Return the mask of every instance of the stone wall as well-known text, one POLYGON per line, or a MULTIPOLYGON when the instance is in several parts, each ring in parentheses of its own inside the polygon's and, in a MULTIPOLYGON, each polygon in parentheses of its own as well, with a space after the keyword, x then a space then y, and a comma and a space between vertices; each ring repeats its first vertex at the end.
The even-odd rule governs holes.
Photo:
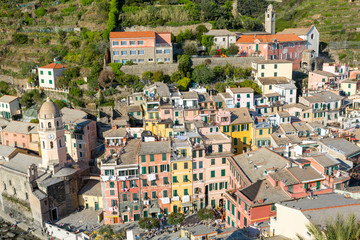
POLYGON ((200 23, 198 24, 188 25, 172 27, 174 26, 159 26, 155 27, 147 26, 137 26, 127 27, 123 30, 126 31, 131 31, 129 32, 138 31, 146 31, 165 32, 170 32, 176 35, 178 34, 180 30, 184 32, 187 29, 191 30, 194 32, 196 31, 196 27, 199 25, 205 25, 208 30, 212 29, 212 25, 209 23, 200 23))
POLYGON ((5 82, 21 86, 22 87, 26 87, 28 80, 29 79, 20 79, 14 78, 11 76, 4 75, 0 75, 0 81, 5 81, 5 82))
MULTIPOLYGON (((247 67, 251 67, 251 63, 256 60, 263 59, 262 57, 238 57, 218 58, 214 58, 208 57, 210 58, 192 58, 193 66, 201 65, 207 59, 211 60, 210 67, 223 66, 227 64, 233 65, 233 66, 246 68, 247 67)), ((154 72, 157 71, 161 71, 165 74, 171 75, 174 72, 178 70, 178 63, 173 63, 169 64, 151 64, 133 65, 131 66, 127 65, 122 67, 121 70, 126 74, 131 74, 141 76, 143 72, 150 71, 154 72)))

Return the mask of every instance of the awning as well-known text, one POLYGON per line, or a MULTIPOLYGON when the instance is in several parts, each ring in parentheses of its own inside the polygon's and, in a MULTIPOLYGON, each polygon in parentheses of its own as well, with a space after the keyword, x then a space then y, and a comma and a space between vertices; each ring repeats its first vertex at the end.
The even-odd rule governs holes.
POLYGON ((190 202, 184 202, 186 203, 182 203, 182 207, 191 207, 192 205, 192 203, 190 202))
POLYGON ((149 211, 151 213, 159 213, 160 212, 160 208, 150 208, 149 211))

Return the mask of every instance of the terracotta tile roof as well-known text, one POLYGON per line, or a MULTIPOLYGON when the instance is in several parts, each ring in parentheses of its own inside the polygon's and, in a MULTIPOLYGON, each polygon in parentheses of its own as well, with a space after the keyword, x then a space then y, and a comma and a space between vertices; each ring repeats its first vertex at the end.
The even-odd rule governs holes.
POLYGON ((110 32, 110 38, 155 38, 155 32, 153 31, 141 31, 137 32, 110 32))
POLYGON ((238 38, 237 43, 254 43, 255 39, 261 40, 259 41, 262 43, 270 43, 274 41, 276 39, 280 42, 286 42, 301 41, 305 41, 299 37, 295 34, 276 34, 272 35, 243 35, 238 38))
POLYGON ((38 68, 43 68, 56 69, 65 68, 68 66, 57 63, 52 63, 41 67, 38 68))

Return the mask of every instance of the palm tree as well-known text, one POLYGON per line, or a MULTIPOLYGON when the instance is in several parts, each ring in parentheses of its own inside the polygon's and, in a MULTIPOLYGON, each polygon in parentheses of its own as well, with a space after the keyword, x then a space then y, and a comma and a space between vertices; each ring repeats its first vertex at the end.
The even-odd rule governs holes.
MULTIPOLYGON (((358 222, 355 217, 352 213, 346 220, 341 215, 337 215, 335 221, 327 223, 325 228, 323 229, 316 225, 312 223, 307 226, 308 232, 312 234, 312 239, 317 240, 360 240, 360 219, 358 222)), ((297 235, 299 240, 304 240, 303 236, 297 235)))

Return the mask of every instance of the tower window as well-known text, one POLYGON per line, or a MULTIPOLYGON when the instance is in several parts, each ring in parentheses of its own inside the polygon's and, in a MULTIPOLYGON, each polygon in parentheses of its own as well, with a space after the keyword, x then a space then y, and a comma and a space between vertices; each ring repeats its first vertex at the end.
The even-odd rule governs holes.
POLYGON ((41 128, 44 128, 44 126, 42 122, 41 124, 41 128))
POLYGON ((43 142, 43 147, 45 150, 45 142, 43 140, 42 144, 43 142))
POLYGON ((50 148, 53 149, 54 145, 52 141, 50 143, 50 148))
POLYGON ((48 128, 51 128, 51 122, 48 122, 48 128))
POLYGON ((59 126, 59 121, 56 122, 57 126, 58 128, 59 126))
POLYGON ((59 143, 59 147, 62 147, 61 140, 60 138, 59 143))

